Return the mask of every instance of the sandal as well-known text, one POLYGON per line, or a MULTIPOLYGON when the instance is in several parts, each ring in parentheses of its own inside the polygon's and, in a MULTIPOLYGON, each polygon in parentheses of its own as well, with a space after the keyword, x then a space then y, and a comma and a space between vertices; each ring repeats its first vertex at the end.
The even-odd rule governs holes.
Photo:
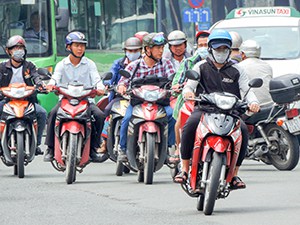
POLYGON ((234 176, 231 181, 230 184, 229 188, 232 190, 241 189, 242 189, 246 188, 246 184, 237 176, 234 176))
POLYGON ((180 162, 180 156, 175 154, 174 155, 170 155, 168 158, 168 163, 172 164, 176 164, 180 162))
POLYGON ((180 171, 173 179, 174 182, 177 183, 181 183, 179 184, 185 183, 186 183, 186 182, 188 178, 188 174, 184 171, 180 171))

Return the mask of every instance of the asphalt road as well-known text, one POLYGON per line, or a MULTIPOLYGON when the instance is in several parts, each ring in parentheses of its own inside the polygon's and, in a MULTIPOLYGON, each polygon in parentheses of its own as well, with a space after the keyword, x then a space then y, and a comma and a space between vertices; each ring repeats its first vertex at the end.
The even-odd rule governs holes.
POLYGON ((141 183, 137 183, 137 174, 131 173, 120 177, 114 176, 115 164, 110 161, 100 164, 91 164, 86 167, 82 174, 78 174, 76 182, 71 185, 66 185, 64 174, 55 170, 50 164, 43 162, 40 155, 29 165, 25 169, 25 179, 20 179, 12 175, 13 168, 0 163, 0 224, 13 225, 62 224, 67 225, 86 224, 90 225, 97 224, 141 224, 145 225, 149 224, 173 224, 234 225, 266 225, 299 224, 300 216, 300 166, 292 171, 278 171, 271 166, 251 161, 245 161, 241 169, 240 175, 247 185, 246 190, 232 191, 228 198, 216 201, 214 212, 212 216, 206 216, 196 210, 196 200, 186 195, 178 184, 172 182, 168 167, 164 167, 154 175, 154 182, 151 186, 141 183))

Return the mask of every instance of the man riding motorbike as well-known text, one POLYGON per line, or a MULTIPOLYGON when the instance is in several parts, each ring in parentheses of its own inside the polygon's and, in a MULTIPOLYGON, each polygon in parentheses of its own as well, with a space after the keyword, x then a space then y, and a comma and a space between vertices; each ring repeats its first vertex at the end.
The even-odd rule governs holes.
MULTIPOLYGON (((165 43, 166 45, 166 39, 163 33, 150 33, 143 38, 143 45, 145 52, 145 56, 139 60, 132 62, 126 67, 126 71, 128 71, 132 76, 129 78, 122 77, 119 82, 118 87, 118 92, 123 95, 126 91, 130 81, 134 78, 143 77, 152 75, 156 75, 159 77, 168 77, 176 73, 171 62, 171 61, 162 57, 165 43)), ((132 115, 132 105, 130 104, 127 109, 125 116, 122 121, 121 125, 120 136, 120 147, 118 157, 118 161, 126 162, 127 160, 126 152, 127 140, 127 131, 129 122, 132 115)), ((165 106, 166 113, 168 117, 169 131, 169 137, 168 144, 169 146, 174 145, 175 141, 174 127, 175 121, 172 117, 172 109, 169 105, 165 106)))
MULTIPOLYGON (((233 94, 240 98, 241 98, 241 91, 245 93, 248 89, 248 78, 244 70, 229 60, 230 50, 232 43, 232 39, 229 33, 224 30, 215 30, 208 36, 208 49, 209 55, 206 60, 201 61, 194 66, 193 70, 197 71, 201 75, 198 81, 189 80, 185 86, 183 92, 184 98, 191 99, 203 92, 208 93, 225 91, 233 94), (203 86, 199 85, 200 82, 203 86)), ((177 174, 174 178, 174 182, 181 183, 185 182, 188 179, 189 165, 194 145, 195 133, 202 113, 201 106, 196 106, 193 112, 183 127, 181 145, 182 167, 182 171, 177 174)), ((231 182, 231 188, 233 189, 246 188, 245 184, 237 175, 240 166, 244 158, 247 149, 248 133, 246 125, 243 122, 241 126, 242 136, 242 145, 233 179, 231 182)), ((258 112, 259 108, 258 101, 254 93, 250 91, 247 96, 247 99, 249 110, 253 112, 258 112)))
MULTIPOLYGON (((96 66, 94 62, 86 57, 84 55, 87 43, 87 41, 84 34, 77 31, 73 31, 67 35, 65 41, 66 49, 70 54, 56 65, 54 73, 46 89, 52 90, 52 85, 64 84, 76 80, 88 86, 97 86, 98 95, 104 94, 104 90, 105 88, 101 81, 101 79, 96 66)), ((90 156, 93 162, 101 162, 107 159, 107 155, 97 153, 97 150, 100 146, 100 137, 105 117, 103 112, 94 104, 94 99, 89 99, 89 108, 95 120, 91 136, 91 147, 90 156)), ((57 112, 60 106, 60 102, 51 111, 48 118, 47 134, 45 143, 48 147, 44 157, 44 161, 48 162, 52 160, 54 155, 54 129, 57 112)))
POLYGON ((164 56, 165 57, 171 60, 176 72, 178 70, 181 62, 186 58, 191 56, 187 51, 187 38, 185 33, 179 30, 175 30, 171 32, 170 32, 168 36, 168 41, 169 49, 170 51, 165 53, 164 56))
MULTIPOLYGON (((26 43, 24 39, 20 35, 16 35, 9 38, 6 44, 6 52, 10 58, 9 60, 5 61, 0 64, 0 87, 6 87, 10 84, 17 83, 24 83, 29 86, 35 86, 33 85, 44 86, 38 75, 37 70, 34 64, 26 60, 26 43)), ((46 110, 38 104, 36 94, 35 94, 28 98, 28 100, 35 103, 35 107, 38 125, 37 144, 36 155, 43 154, 39 146, 41 143, 42 135, 46 124, 47 114, 46 110)), ((5 103, 5 99, 0 95, 0 115, 3 110, 3 106, 5 103)))

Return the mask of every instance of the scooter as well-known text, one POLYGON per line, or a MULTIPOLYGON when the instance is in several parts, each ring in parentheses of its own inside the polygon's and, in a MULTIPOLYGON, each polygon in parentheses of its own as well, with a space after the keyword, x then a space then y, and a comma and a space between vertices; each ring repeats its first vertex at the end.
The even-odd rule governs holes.
POLYGON ((299 109, 295 107, 297 102, 300 98, 299 97, 300 88, 299 85, 300 79, 300 75, 294 74, 289 74, 274 78, 270 82, 270 93, 274 102, 270 105, 262 106, 260 111, 252 116, 245 118, 245 123, 247 124, 250 135, 248 145, 248 151, 246 157, 253 160, 262 161, 267 164, 272 165, 279 170, 292 170, 297 166, 299 159, 299 143, 297 137, 300 132, 300 122, 299 109), (292 84, 294 80, 295 85, 292 84))
MULTIPOLYGON (((88 109, 88 97, 95 97, 98 91, 92 86, 86 86, 77 81, 73 81, 66 84, 59 85, 52 87, 55 93, 62 96, 60 106, 58 110, 55 125, 55 139, 54 160, 51 162, 53 167, 57 170, 62 172, 66 172, 65 177, 67 184, 71 184, 76 181, 76 172, 77 170, 80 174, 89 163, 90 148, 92 125, 92 118, 89 110, 88 109)), ((104 77, 104 79, 111 79, 112 73, 108 73, 104 77)))
MULTIPOLYGON (((34 159, 37 146, 37 137, 38 127, 35 108, 35 105, 27 100, 28 97, 39 91, 39 88, 35 86, 28 86, 24 83, 14 83, 0 89, 1 94, 8 100, 4 105, 0 123, 0 135, 1 139, 0 154, 1 159, 6 166, 14 166, 14 175, 16 175, 20 178, 24 178, 25 174, 25 166, 32 162, 34 159)), ((50 79, 46 76, 40 75, 41 80, 45 80, 50 79)))
MULTIPOLYGON (((168 119, 163 106, 158 103, 169 97, 169 92, 166 87, 170 82, 168 78, 153 76, 148 76, 144 78, 134 78, 131 83, 131 89, 129 92, 131 96, 131 101, 133 98, 140 102, 133 106, 133 113, 128 128, 127 151, 128 163, 125 165, 135 172, 138 172, 138 182, 143 182, 146 184, 152 184, 154 172, 162 168, 166 160, 168 150, 168 146, 167 142, 168 138, 168 119)), ((125 71, 119 73, 123 76, 130 77, 130 75, 125 71)))
MULTIPOLYGON (((184 191, 191 197, 197 197, 197 209, 204 212, 205 215, 211 215, 214 209, 216 199, 225 198, 229 195, 230 191, 229 184, 233 177, 242 142, 241 125, 241 120, 240 115, 244 113, 247 109, 247 102, 240 100, 234 95, 226 92, 216 93, 202 94, 193 100, 199 102, 199 106, 203 112, 201 116, 199 124, 196 131, 190 176, 188 181, 181 185, 184 191)), ((199 80, 199 74, 192 70, 188 70, 185 75, 190 79, 195 80, 199 80)), ((259 87, 263 84, 261 79, 255 79, 249 82, 249 87, 259 87)))

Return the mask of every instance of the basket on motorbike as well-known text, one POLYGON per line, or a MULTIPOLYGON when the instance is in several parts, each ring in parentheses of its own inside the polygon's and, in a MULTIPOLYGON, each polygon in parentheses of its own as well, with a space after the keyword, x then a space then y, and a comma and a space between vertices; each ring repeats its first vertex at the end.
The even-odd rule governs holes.
POLYGON ((270 92, 273 101, 279 104, 290 103, 294 101, 300 100, 300 74, 287 74, 272 79, 269 84, 270 92))

